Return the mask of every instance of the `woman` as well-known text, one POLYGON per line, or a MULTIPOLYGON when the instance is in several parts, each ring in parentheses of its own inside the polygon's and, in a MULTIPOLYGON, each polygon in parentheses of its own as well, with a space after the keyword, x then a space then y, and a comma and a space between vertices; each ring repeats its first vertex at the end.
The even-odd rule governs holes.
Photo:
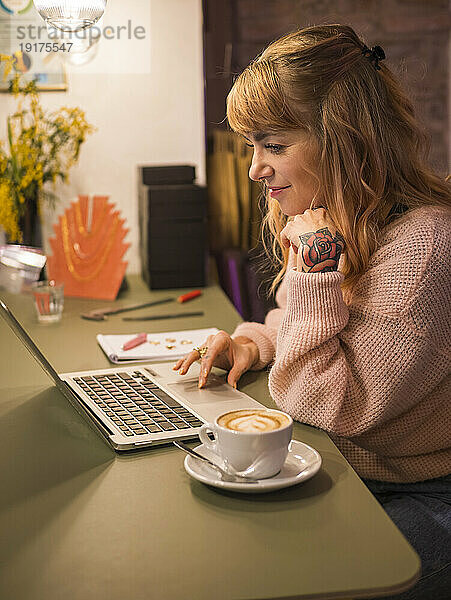
POLYGON ((193 351, 173 366, 183 375, 194 361, 202 358, 199 387, 205 386, 212 365, 228 369, 228 382, 234 386, 244 371, 261 369, 273 362, 269 377, 270 393, 278 406, 299 421, 325 429, 422 557, 422 580, 411 590, 395 597, 438 600, 449 597, 451 552, 450 535, 451 458, 450 309, 451 202, 449 186, 429 170, 423 158, 424 139, 415 120, 413 108, 383 61, 385 54, 378 45, 370 51, 349 26, 333 25, 308 28, 285 36, 269 45, 237 78, 227 99, 227 117, 232 128, 254 148, 250 178, 265 183, 268 209, 263 224, 273 237, 272 248, 281 265, 272 290, 281 282, 276 297, 279 307, 269 312, 264 323, 241 323, 230 337, 225 331, 209 338, 203 348, 193 351))

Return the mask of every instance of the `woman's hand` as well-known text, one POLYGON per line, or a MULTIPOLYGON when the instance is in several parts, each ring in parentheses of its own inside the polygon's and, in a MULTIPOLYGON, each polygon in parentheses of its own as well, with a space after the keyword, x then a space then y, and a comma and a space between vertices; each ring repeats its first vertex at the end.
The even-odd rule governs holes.
MULTIPOLYGON (((224 331, 221 331, 216 334, 209 336, 207 340, 202 347, 207 347, 209 351, 201 358, 201 370, 199 378, 199 388, 204 387, 212 367, 215 366, 229 371, 227 382, 235 388, 238 380, 242 374, 258 362, 259 356, 259 352, 255 343, 251 340, 243 336, 238 336, 232 339, 230 335, 224 331)), ((183 375, 187 372, 192 363, 200 359, 198 350, 192 350, 189 354, 175 363, 172 370, 179 370, 179 373, 183 375)))
POLYGON ((293 220, 287 223, 281 234, 281 242, 287 248, 292 247, 297 256, 297 267, 298 271, 313 273, 321 272, 336 271, 341 253, 345 246, 344 239, 324 208, 308 209, 301 215, 296 215, 293 220))

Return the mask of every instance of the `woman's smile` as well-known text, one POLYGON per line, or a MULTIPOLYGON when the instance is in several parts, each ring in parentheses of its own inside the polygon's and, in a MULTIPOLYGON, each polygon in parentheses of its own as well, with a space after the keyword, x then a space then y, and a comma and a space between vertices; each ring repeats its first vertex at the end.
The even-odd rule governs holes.
POLYGON ((285 190, 291 187, 289 184, 288 186, 276 188, 277 187, 269 187, 269 190, 272 197, 276 197, 279 195, 285 190))

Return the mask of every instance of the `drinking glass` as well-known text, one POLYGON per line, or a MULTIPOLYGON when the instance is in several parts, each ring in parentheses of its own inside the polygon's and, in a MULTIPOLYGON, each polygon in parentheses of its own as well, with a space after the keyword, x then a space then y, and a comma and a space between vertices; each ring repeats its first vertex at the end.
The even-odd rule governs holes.
POLYGON ((55 282, 54 280, 38 281, 32 285, 32 290, 34 297, 38 320, 40 323, 52 323, 60 321, 62 316, 64 301, 64 284, 55 282))

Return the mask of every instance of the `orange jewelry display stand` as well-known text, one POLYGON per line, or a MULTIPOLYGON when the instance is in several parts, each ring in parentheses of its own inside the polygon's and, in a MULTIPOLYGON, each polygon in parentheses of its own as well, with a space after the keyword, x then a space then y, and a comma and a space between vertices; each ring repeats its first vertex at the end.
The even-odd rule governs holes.
POLYGON ((123 242, 128 230, 123 227, 125 219, 120 219, 120 214, 108 200, 108 196, 79 196, 77 202, 73 202, 53 227, 56 235, 49 240, 53 253, 47 260, 48 277, 64 284, 64 294, 68 296, 112 300, 116 298, 125 273, 127 263, 120 260, 130 245, 123 242))

